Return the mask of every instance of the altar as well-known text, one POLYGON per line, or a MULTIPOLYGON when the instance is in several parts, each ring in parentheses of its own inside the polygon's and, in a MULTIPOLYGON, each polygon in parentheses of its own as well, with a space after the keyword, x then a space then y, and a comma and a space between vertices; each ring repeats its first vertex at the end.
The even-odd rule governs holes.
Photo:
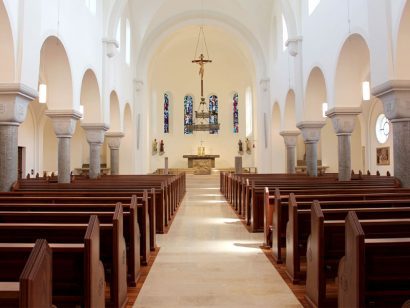
POLYGON ((219 158, 221 156, 219 155, 183 155, 183 158, 187 158, 188 160, 188 168, 194 168, 194 174, 200 174, 202 175, 211 174, 211 169, 215 167, 215 158, 219 158))

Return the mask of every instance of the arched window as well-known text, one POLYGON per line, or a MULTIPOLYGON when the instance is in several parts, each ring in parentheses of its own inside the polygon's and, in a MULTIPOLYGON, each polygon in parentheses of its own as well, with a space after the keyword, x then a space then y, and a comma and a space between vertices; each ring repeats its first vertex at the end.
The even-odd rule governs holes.
POLYGON ((126 19, 126 31, 125 54, 125 60, 128 65, 130 65, 131 59, 131 29, 129 19, 126 19))
POLYGON ((184 134, 188 135, 193 133, 192 128, 189 126, 193 124, 193 97, 188 95, 184 97, 184 134))
POLYGON ((308 5, 309 17, 312 14, 320 3, 320 0, 309 0, 308 5))
POLYGON ((246 90, 245 105, 246 103, 246 136, 250 136, 252 134, 253 130, 253 119, 252 96, 252 92, 250 87, 249 86, 246 90))
MULTIPOLYGON (((209 98, 209 124, 218 124, 218 111, 219 113, 218 106, 218 96, 214 95, 211 95, 209 98)), ((210 129, 210 134, 216 134, 218 133, 218 129, 210 129)))
POLYGON ((118 43, 118 47, 119 45, 118 49, 122 48, 121 47, 121 19, 120 19, 117 25, 116 36, 116 40, 118 43))
POLYGON ((289 37, 288 36, 288 30, 286 22, 284 15, 282 15, 282 33, 283 47, 283 51, 285 51, 287 47, 286 48, 286 43, 289 37))
POLYGON ((235 93, 233 96, 233 133, 239 133, 239 111, 238 109, 239 97, 238 93, 235 93))
POLYGON ((169 133, 169 114, 170 116, 169 109, 169 96, 166 92, 164 95, 164 129, 164 133, 169 133))

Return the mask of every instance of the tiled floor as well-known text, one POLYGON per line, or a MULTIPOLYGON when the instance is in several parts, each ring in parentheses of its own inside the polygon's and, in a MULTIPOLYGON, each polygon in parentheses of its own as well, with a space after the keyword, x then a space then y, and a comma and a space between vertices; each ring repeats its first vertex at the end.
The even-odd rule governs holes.
POLYGON ((255 234, 249 233, 238 219, 219 191, 219 176, 201 176, 187 175, 187 193, 168 234, 158 236, 158 244, 161 249, 136 301, 134 307, 300 307, 300 304, 289 288, 269 262, 259 247, 262 243, 262 233, 255 234))

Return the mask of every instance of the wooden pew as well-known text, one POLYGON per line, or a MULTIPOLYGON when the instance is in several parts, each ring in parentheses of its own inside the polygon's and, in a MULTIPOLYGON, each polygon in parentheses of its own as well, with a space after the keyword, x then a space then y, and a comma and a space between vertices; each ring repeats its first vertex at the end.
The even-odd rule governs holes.
MULTIPOLYGON (((330 207, 337 207, 344 204, 345 201, 353 202, 350 206, 360 205, 360 203, 366 203, 367 200, 388 199, 398 204, 403 203, 406 199, 410 199, 410 191, 407 189, 386 190, 389 192, 379 189, 366 189, 357 188, 353 189, 334 189, 312 190, 310 194, 299 194, 298 190, 295 193, 299 205, 309 209, 313 200, 319 200, 323 206, 330 207)), ((276 262, 280 263, 283 262, 281 248, 286 246, 286 225, 288 221, 288 212, 289 214, 288 203, 289 195, 281 195, 278 188, 275 193, 273 208, 272 226, 271 233, 272 252, 276 262)), ((380 201, 382 204, 378 207, 383 206, 384 201, 380 201)), ((264 232, 268 234, 269 230, 264 232)), ((374 204, 378 202, 375 200, 374 204)), ((266 196, 267 191, 265 191, 266 196)))
MULTIPOLYGON (((123 307, 127 301, 127 279, 126 256, 126 247, 123 235, 123 223, 122 206, 117 204, 111 224, 101 224, 100 229, 101 235, 100 240, 101 258, 106 269, 110 268, 110 275, 106 275, 107 280, 110 284, 111 301, 115 307, 123 307)), ((78 243, 83 237, 84 232, 88 228, 88 224, 77 224, 68 222, 63 224, 30 222, 32 223, 0 223, 0 242, 10 241, 23 243, 35 241, 36 238, 45 238, 50 242, 59 243, 78 243)))
MULTIPOLYGON (((139 224, 140 232, 140 252, 142 259, 141 264, 146 265, 148 260, 151 246, 155 244, 151 240, 151 236, 148 209, 148 200, 145 198, 142 199, 143 204, 137 204, 137 197, 83 197, 77 196, 73 197, 67 196, 61 196, 53 194, 44 196, 40 193, 35 196, 16 197, 13 192, 12 195, 6 194, 0 194, 0 210, 5 210, 50 211, 114 211, 116 202, 121 201, 124 209, 128 210, 131 204, 136 204, 137 211, 138 225, 134 222, 128 225, 134 229, 130 230, 130 234, 136 234, 136 230, 139 224)), ((133 243, 134 247, 138 247, 138 236, 134 236, 133 243)))
MULTIPOLYGON (((27 307, 34 308, 39 307, 52 308, 52 252, 46 240, 40 239, 35 242, 28 259, 25 252, 21 257, 21 251, 13 251, 13 267, 9 264, 0 264, 0 276, 6 272, 9 274, 14 270, 16 282, 10 282, 12 278, 6 282, 0 282, 0 305, 4 307, 27 307), (21 270, 21 264, 15 264, 18 257, 26 261, 23 269, 21 270)), ((0 244, 0 252, 3 253, 5 246, 0 244)))
MULTIPOLYGON (((286 230, 286 272, 290 279, 295 283, 304 279, 305 271, 301 271, 301 258, 306 256, 306 251, 307 239, 311 232, 311 210, 304 207, 299 208, 295 197, 292 193, 289 199, 289 219, 286 230)), ((327 208, 321 206, 321 210, 326 220, 343 220, 349 211, 355 211, 360 219, 393 218, 410 218, 410 197, 409 200, 403 200, 403 204, 399 204, 394 199, 394 207, 391 206, 391 200, 377 200, 375 204, 372 200, 358 203, 353 201, 347 201, 337 207, 327 208), (384 205, 383 201, 387 202, 384 205)))
MULTIPOLYGON (((77 243, 57 243, 49 244, 53 253, 53 263, 52 267, 53 283, 53 303, 57 305, 80 305, 88 308, 105 306, 104 283, 104 268, 100 260, 100 226, 97 216, 91 216, 85 233, 83 231, 83 239, 77 243)), ((9 243, 14 233, 10 232, 8 242, 0 244, 0 258, 6 269, 13 268, 7 265, 19 262, 18 256, 25 251, 28 256, 34 245, 33 241, 21 243, 9 243)), ((0 273, 0 279, 15 280, 11 278, 9 271, 2 270, 0 273)))
MULTIPOLYGON (((313 202, 311 212, 311 233, 308 239, 307 248, 306 299, 312 307, 321 307, 332 306, 336 304, 336 298, 328 298, 326 290, 326 279, 335 279, 337 275, 339 261, 345 253, 345 220, 325 220, 323 213, 318 202, 313 202)), ((359 220, 362 226, 369 238, 379 238, 410 237, 410 218, 402 219, 381 219, 359 220)), ((389 267, 389 262, 383 262, 385 269, 389 267)))
MULTIPOLYGON (((410 297, 410 237, 400 236, 401 237, 392 236, 388 233, 381 238, 373 238, 368 236, 368 233, 358 219, 354 212, 350 212, 346 218, 345 223, 345 256, 339 261, 338 278, 338 301, 339 307, 363 307, 367 306, 380 307, 401 307, 410 297)), ((374 222, 375 225, 383 224, 383 222, 374 222)))

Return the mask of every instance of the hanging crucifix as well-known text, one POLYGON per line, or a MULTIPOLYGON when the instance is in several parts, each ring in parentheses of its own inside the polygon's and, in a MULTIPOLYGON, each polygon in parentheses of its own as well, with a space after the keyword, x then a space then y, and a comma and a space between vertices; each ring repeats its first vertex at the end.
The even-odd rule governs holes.
POLYGON ((204 95, 203 83, 203 79, 205 68, 205 64, 210 63, 212 63, 212 60, 205 60, 204 56, 205 55, 201 54, 198 60, 193 60, 192 63, 195 63, 199 65, 200 66, 199 73, 200 77, 201 75, 201 97, 205 96, 204 95))

